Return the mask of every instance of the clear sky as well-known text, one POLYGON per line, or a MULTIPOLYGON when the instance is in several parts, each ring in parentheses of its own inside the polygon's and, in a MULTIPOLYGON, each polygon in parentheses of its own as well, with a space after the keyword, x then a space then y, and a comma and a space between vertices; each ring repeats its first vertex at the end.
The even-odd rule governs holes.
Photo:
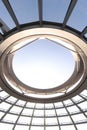
POLYGON ((74 58, 71 52, 67 49, 61 45, 55 43, 46 39, 39 39, 24 47, 15 52, 15 54, 13 60, 13 68, 16 75, 20 80, 26 84, 31 86, 32 87, 40 88, 43 89, 55 87, 62 84, 63 83, 69 79, 74 70, 74 64, 75 66, 74 58))

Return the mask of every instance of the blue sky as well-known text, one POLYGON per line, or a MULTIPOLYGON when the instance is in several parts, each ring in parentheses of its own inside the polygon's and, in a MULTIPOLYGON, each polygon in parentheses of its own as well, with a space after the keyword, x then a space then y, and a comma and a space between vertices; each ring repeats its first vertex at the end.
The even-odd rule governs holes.
POLYGON ((46 39, 40 39, 22 48, 17 51, 16 50, 13 60, 13 66, 15 74, 19 77, 20 80, 26 84, 31 86, 43 89, 55 87, 65 82, 70 77, 74 70, 74 64, 75 66, 74 58, 71 52, 67 49, 60 45, 46 39))

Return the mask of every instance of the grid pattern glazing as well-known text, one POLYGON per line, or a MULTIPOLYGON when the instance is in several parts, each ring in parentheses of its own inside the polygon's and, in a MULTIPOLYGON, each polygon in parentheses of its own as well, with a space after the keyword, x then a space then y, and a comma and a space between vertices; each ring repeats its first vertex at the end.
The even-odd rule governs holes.
POLYGON ((86 89, 78 95, 74 97, 71 99, 66 100, 62 102, 52 103, 47 104, 33 103, 28 102, 20 100, 11 96, 5 92, 1 89, 0 90, 0 129, 2 130, 5 125, 8 125, 3 129, 7 129, 8 126, 9 129, 16 130, 17 130, 22 127, 22 129, 25 128, 25 130, 30 130, 38 128, 39 129, 47 129, 45 130, 52 128, 56 130, 59 129, 59 130, 68 129, 77 130, 81 127, 83 127, 85 129, 86 129, 87 123, 87 97, 86 92, 87 94, 87 89, 86 89))

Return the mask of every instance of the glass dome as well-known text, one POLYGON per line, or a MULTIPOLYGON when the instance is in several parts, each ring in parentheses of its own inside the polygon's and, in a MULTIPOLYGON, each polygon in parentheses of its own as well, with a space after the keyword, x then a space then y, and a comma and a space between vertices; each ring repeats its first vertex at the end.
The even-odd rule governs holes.
MULTIPOLYGON (((35 129, 42 130, 78 130, 87 129, 87 77, 87 43, 87 15, 86 10, 87 4, 87 0, 65 0, 67 1, 62 0, 58 1, 59 0, 23 0, 20 1, 16 0, 1 0, 0 3, 0 64, 0 130, 19 130, 17 129, 26 130, 37 130, 35 129), (12 67, 16 66, 17 69, 18 64, 17 64, 12 66, 16 56, 17 56, 17 52, 21 52, 22 58, 24 53, 23 48, 30 47, 34 43, 38 45, 38 40, 40 44, 45 41, 41 49, 41 51, 39 47, 38 54, 40 57, 39 50, 43 53, 47 55, 46 50, 47 49, 45 44, 51 44, 50 48, 52 49, 49 55, 54 54, 59 55, 58 51, 62 50, 61 51, 60 58, 64 55, 63 64, 64 67, 67 66, 66 69, 65 75, 62 72, 62 77, 69 74, 66 72, 70 70, 68 65, 73 64, 74 66, 70 68, 71 74, 70 73, 71 78, 62 85, 56 87, 48 88, 42 89, 33 88, 26 85, 26 80, 24 84, 18 79, 15 71, 12 67), (71 60, 68 56, 72 56, 71 60), (69 53, 65 54, 65 52, 66 51, 69 53), (53 43, 53 48, 51 47, 53 43), (59 48, 57 51, 57 46, 59 48)), ((21 60, 20 57, 17 62, 21 63, 21 67, 24 62, 25 58, 21 60)), ((53 61, 54 58, 56 65, 56 58, 51 56, 47 60, 53 61)), ((33 49, 35 46, 32 48, 28 48, 30 53, 32 50, 32 56, 37 56, 33 54, 33 49)), ((34 61, 36 64, 37 60, 35 57, 34 61)), ((54 67, 49 70, 49 74, 54 67)), ((60 72, 65 68, 62 67, 63 68, 60 72)), ((21 72, 23 71, 21 68, 21 72)))

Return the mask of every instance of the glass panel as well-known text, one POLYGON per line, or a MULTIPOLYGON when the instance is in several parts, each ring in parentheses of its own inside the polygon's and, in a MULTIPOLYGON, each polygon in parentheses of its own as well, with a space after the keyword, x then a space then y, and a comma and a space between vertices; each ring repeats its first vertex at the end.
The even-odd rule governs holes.
POLYGON ((44 123, 44 118, 33 118, 32 123, 32 125, 36 125, 34 124, 39 125, 43 125, 44 123))
POLYGON ((87 95, 87 90, 85 90, 80 93, 83 95, 87 95))
POLYGON ((63 115, 67 114, 67 110, 66 112, 65 108, 61 108, 63 109, 57 109, 56 111, 58 116, 59 115, 63 115))
POLYGON ((10 112, 18 114, 21 112, 22 108, 21 107, 13 106, 10 111, 10 112))
POLYGON ((75 102, 79 102, 80 100, 84 100, 79 96, 78 95, 72 98, 75 102))
POLYGON ((42 104, 38 103, 37 105, 36 103, 36 108, 44 109, 42 108, 44 108, 44 104, 42 104))
MULTIPOLYGON (((87 124, 80 124, 76 125, 78 130, 86 130, 87 128, 87 124)), ((70 128, 70 130, 71 130, 71 129, 70 128)))
POLYGON ((29 126, 25 126, 21 125, 23 126, 19 125, 16 125, 15 130, 29 130, 29 126))
POLYGON ((2 117, 5 113, 4 112, 0 112, 0 118, 2 118, 2 117))
POLYGON ((78 114, 76 115, 72 115, 72 120, 73 118, 74 122, 79 122, 77 121, 85 120, 87 118, 82 114, 78 114))
POLYGON ((15 26, 15 25, 12 19, 4 5, 1 0, 0 1, 0 17, 5 23, 9 28, 14 28, 15 26))
POLYGON ((34 116, 44 116, 44 110, 35 110, 34 112, 34 116))
POLYGON ((53 104, 45 104, 45 108, 54 108, 53 104))
POLYGON ((27 102, 26 107, 33 108, 34 108, 35 104, 36 103, 28 103, 27 102))
POLYGON ((0 130, 12 130, 13 127, 14 126, 10 124, 0 123, 0 130))
POLYGON ((43 0, 43 18, 45 21, 58 22, 63 22, 63 20, 65 16, 67 10, 70 2, 70 0, 65 0, 67 1, 62 0, 58 1, 59 0, 43 0))
POLYGON ((46 125, 53 125, 53 124, 57 125, 58 124, 57 119, 58 118, 46 118, 46 125))
POLYGON ((87 101, 85 101, 79 104, 77 105, 82 109, 86 109, 87 111, 87 101))
POLYGON ((25 108, 22 113, 22 115, 26 115, 29 116, 27 115, 32 116, 33 110, 34 109, 27 109, 25 108))
POLYGON ((15 104, 22 106, 24 106, 25 102, 25 101, 20 100, 15 104))
POLYGON ((16 119, 17 121, 18 116, 10 114, 8 114, 4 117, 3 121, 12 122, 10 123, 15 123, 16 119))
POLYGON ((69 20, 67 24, 68 25, 80 31, 82 31, 85 27, 86 25, 87 27, 87 0, 78 0, 78 1, 73 11, 69 20))
POLYGON ((39 127, 33 126, 32 126, 30 130, 44 130, 44 127, 41 127, 37 126, 39 127))
POLYGON ((46 117, 47 116, 55 116, 55 110, 45 110, 46 117))
POLYGON ((51 127, 53 126, 49 127, 46 127, 46 130, 59 130, 59 128, 60 127, 56 126, 51 127))
MULTIPOLYGON (((68 125, 70 126, 61 126, 61 130, 76 130, 74 126, 72 125, 68 125)), ((78 130, 79 130, 79 129, 78 128, 78 130)))
POLYGON ((65 101, 64 100, 64 104, 67 106, 71 104, 73 104, 73 102, 69 99, 65 101))
POLYGON ((31 118, 29 117, 20 116, 19 121, 18 119, 18 123, 25 124, 30 124, 31 118))
POLYGON ((63 117, 59 117, 59 119, 60 125, 62 123, 67 124, 68 123, 72 123, 72 122, 69 116, 65 116, 63 117))
POLYGON ((55 107, 58 108, 63 107, 63 106, 62 102, 57 102, 59 103, 55 103, 55 107))
POLYGON ((5 100, 8 101, 12 103, 14 103, 18 100, 14 97, 10 97, 7 99, 5 100))
POLYGON ((10 104, 4 102, 0 104, 0 109, 2 110, 5 109, 3 110, 7 110, 12 106, 10 104))
POLYGON ((79 112, 80 110, 75 106, 70 106, 72 107, 67 107, 68 111, 71 113, 79 112))
POLYGON ((4 99, 9 96, 8 95, 5 91, 1 91, 3 92, 0 92, 0 97, 4 99))
POLYGON ((21 2, 17 0, 13 1, 15 0, 10 0, 10 3, 13 8, 14 12, 15 12, 16 16, 17 17, 20 24, 23 24, 29 22, 27 23, 31 22, 39 20, 38 19, 38 9, 37 0, 21 0, 21 2))

